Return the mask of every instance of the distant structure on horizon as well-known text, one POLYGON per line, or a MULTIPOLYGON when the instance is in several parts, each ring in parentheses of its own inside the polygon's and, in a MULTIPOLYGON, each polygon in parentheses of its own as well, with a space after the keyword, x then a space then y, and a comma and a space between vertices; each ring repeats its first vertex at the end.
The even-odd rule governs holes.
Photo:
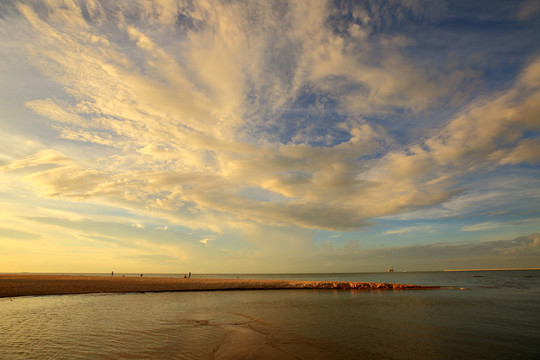
POLYGON ((391 264, 390 266, 389 264, 388 269, 387 271, 390 272, 394 272, 394 270, 391 264))

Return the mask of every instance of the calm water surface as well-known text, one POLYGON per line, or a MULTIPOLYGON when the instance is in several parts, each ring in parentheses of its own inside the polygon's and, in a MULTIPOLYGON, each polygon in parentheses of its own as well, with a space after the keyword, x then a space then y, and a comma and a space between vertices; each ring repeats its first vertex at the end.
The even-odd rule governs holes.
POLYGON ((487 272, 441 272, 354 274, 209 275, 199 277, 221 277, 392 282, 444 286, 439 290, 380 291, 288 290, 163 293, 74 295, 8 298, 0 299, 0 359, 32 359, 55 358, 86 359, 104 358, 203 359, 247 358, 280 359, 540 359, 540 271, 491 271, 487 272))

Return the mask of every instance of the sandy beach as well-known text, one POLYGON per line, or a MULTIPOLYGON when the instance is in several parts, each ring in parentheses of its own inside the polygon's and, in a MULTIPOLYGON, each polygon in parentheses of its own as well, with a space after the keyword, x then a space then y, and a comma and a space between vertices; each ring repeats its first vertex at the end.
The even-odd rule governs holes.
POLYGON ((269 280, 223 279, 171 278, 145 277, 97 276, 57 275, 40 275, 0 274, 0 297, 73 294, 100 293, 158 292, 183 291, 209 291, 232 290, 312 289, 361 290, 396 290, 437 288, 437 287, 402 284, 357 282, 313 281, 269 280))

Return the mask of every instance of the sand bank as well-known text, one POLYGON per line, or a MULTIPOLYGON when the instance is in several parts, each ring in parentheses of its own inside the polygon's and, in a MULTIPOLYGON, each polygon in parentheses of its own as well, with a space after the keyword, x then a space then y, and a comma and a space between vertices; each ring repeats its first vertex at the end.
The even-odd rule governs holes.
POLYGON ((0 274, 0 297, 7 297, 41 295, 79 294, 92 293, 158 292, 183 291, 252 290, 291 289, 325 289, 348 290, 394 290, 417 289, 428 289, 437 287, 402 284, 355 282, 309 281, 275 280, 219 279, 136 277, 104 276, 45 275, 24 275, 0 274))

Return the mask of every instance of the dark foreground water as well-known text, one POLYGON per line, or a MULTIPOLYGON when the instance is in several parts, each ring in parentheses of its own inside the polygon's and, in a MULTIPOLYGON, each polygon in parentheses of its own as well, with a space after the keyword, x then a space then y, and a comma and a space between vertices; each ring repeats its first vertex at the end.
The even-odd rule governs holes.
POLYGON ((490 271, 486 272, 435 272, 360 274, 217 275, 204 277, 277 278, 307 280, 377 281, 445 286, 439 290, 372 291, 294 290, 75 295, 9 298, 0 299, 0 359, 97 359, 248 359, 540 359, 540 271, 490 271))

